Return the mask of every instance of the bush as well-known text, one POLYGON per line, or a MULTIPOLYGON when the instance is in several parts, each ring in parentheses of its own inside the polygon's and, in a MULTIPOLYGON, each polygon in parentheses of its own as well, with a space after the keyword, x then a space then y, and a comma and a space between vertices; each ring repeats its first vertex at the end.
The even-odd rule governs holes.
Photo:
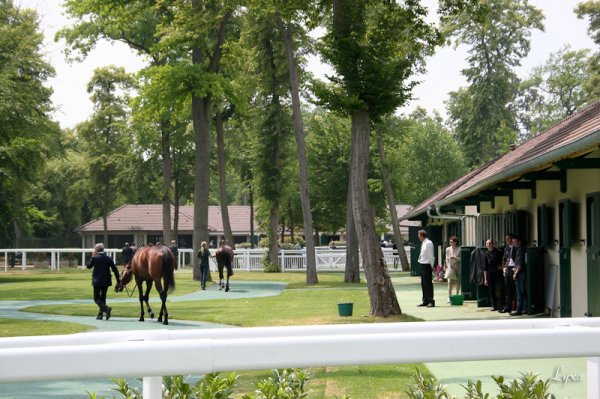
POLYGON ((248 249, 252 247, 251 243, 247 242, 242 242, 244 243, 240 243, 236 244, 236 249, 248 249))
POLYGON ((308 398, 308 394, 306 391, 306 385, 310 377, 308 370, 284 369, 281 370, 273 370, 271 376, 256 383, 256 393, 253 395, 244 395, 242 399, 295 399, 308 398))
MULTIPOLYGON (((500 393, 495 397, 498 399, 556 399, 555 395, 548 392, 550 383, 549 379, 544 381, 540 380, 536 374, 528 373, 508 383, 504 383, 504 376, 492 377, 500 389, 500 393)), ((413 376, 416 384, 404 390, 410 399, 449 399, 450 397, 444 385, 434 378, 425 378, 418 369, 413 376)), ((482 382, 478 380, 475 382, 469 381, 466 387, 464 386, 466 393, 465 399, 485 399, 492 398, 492 394, 483 392, 482 389, 482 382)))

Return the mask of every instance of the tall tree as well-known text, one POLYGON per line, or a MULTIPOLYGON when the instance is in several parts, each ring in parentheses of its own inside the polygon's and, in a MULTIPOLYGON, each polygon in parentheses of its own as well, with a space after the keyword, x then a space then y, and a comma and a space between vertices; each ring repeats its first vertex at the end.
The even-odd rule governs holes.
POLYGON ((0 1, 0 160, 0 225, 0 241, 19 245, 14 241, 22 231, 28 229, 28 225, 38 212, 33 205, 26 203, 26 195, 29 187, 35 180, 49 154, 48 142, 57 142, 59 135, 58 125, 50 120, 52 90, 46 86, 46 80, 54 75, 54 70, 44 59, 42 51, 43 36, 40 32, 37 14, 32 10, 15 7, 11 0, 0 1))
MULTIPOLYGON (((64 38, 69 46, 68 52, 74 51, 85 57, 101 39, 121 42, 149 60, 149 67, 160 68, 175 56, 174 52, 163 49, 158 46, 161 35, 157 27, 171 17, 166 8, 157 7, 153 1, 132 1, 124 2, 117 0, 66 0, 64 6, 68 15, 75 19, 76 23, 72 26, 63 29, 57 33, 56 40, 64 38)), ((154 97, 152 102, 142 102, 142 104, 151 105, 153 109, 149 113, 154 121, 153 125, 160 133, 160 163, 162 170, 162 183, 161 194, 163 230, 163 240, 168 242, 172 239, 171 212, 173 170, 171 148, 172 135, 176 122, 172 116, 171 101, 163 99, 170 97, 164 91, 164 84, 161 88, 163 96, 154 97)), ((146 84, 153 84, 149 80, 146 84)))
POLYGON ((107 216, 114 203, 114 183, 118 176, 124 159, 128 156, 131 143, 127 138, 126 129, 129 98, 127 94, 135 84, 135 80, 121 68, 113 66, 96 69, 87 87, 88 92, 94 105, 94 112, 90 119, 77 127, 77 133, 85 140, 90 181, 90 191, 98 193, 98 200, 100 205, 104 231, 104 243, 108 246, 108 235, 107 216))
POLYGON ((282 41, 278 40, 277 29, 272 18, 263 14, 249 15, 249 28, 246 33, 248 42, 253 44, 255 55, 255 69, 260 81, 258 92, 259 97, 257 103, 262 111, 258 123, 255 157, 255 175, 257 183, 256 191, 263 204, 262 214, 268 213, 267 233, 269 242, 269 263, 274 266, 278 264, 278 230, 281 214, 284 161, 288 155, 289 139, 291 132, 291 119, 285 101, 288 90, 289 80, 285 56, 285 51, 282 41))
POLYGON ((301 111, 299 74, 298 69, 298 58, 296 52, 296 45, 294 41, 294 30, 299 28, 295 21, 304 22, 307 11, 316 9, 310 2, 284 0, 281 7, 276 13, 276 21, 284 44, 289 77, 289 84, 292 103, 292 116, 297 148, 299 167, 299 189, 302 209, 306 248, 307 271, 306 284, 318 284, 316 265, 315 243, 313 229, 313 222, 309 190, 308 165, 306 151, 305 136, 301 111))
POLYGON ((520 65, 520 60, 529 53, 531 29, 542 29, 543 13, 526 0, 486 0, 476 3, 461 12, 449 15, 444 21, 444 31, 450 41, 457 45, 469 45, 468 67, 462 71, 470 85, 466 88, 452 93, 448 107, 450 118, 459 139, 464 148, 470 167, 478 166, 508 149, 508 146, 516 140, 516 126, 515 113, 508 105, 515 97, 519 84, 514 68, 520 65))
POLYGON ((428 11, 416 2, 397 3, 388 1, 346 0, 333 0, 333 18, 322 44, 322 54, 335 68, 337 76, 329 78, 332 83, 327 87, 317 84, 315 88, 323 104, 351 116, 352 124, 350 183, 353 216, 368 284, 372 315, 385 316, 401 314, 401 310, 386 266, 375 228, 374 213, 369 201, 368 192, 367 168, 369 163, 369 144, 372 122, 393 111, 409 99, 412 86, 407 80, 419 67, 424 57, 440 39, 432 26, 423 21, 428 11))
POLYGON ((383 137, 380 130, 376 135, 377 146, 381 165, 382 177, 384 184, 390 217, 393 230, 394 242, 398 250, 398 254, 400 258, 402 270, 408 271, 409 269, 408 259, 404 247, 404 241, 400 233, 400 229, 398 217, 396 209, 396 204, 395 197, 390 178, 388 165, 385 152, 383 137))
MULTIPOLYGON (((589 24, 588 33, 596 45, 600 46, 600 1, 596 0, 588 0, 578 4, 575 10, 578 17, 582 19, 588 17, 590 25, 589 24)), ((586 89, 588 101, 593 101, 600 98, 600 49, 598 49, 594 55, 590 59, 590 68, 591 72, 590 77, 586 85, 586 89)))
POLYGON ((535 67, 530 76, 520 84, 519 96, 513 103, 516 110, 519 123, 520 133, 523 138, 528 138, 536 134, 572 114, 587 102, 586 84, 593 73, 590 69, 588 50, 573 50, 570 46, 566 46, 562 49, 551 54, 544 64, 535 67))

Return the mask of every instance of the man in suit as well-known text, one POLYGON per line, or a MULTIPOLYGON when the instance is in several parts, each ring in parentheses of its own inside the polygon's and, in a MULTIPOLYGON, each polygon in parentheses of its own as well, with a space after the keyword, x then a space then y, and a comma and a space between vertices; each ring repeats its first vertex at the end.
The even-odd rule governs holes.
POLYGON ((526 249, 521 240, 518 236, 513 237, 514 259, 515 266, 513 275, 513 279, 515 283, 516 299, 516 308, 514 313, 511 313, 512 316, 519 316, 523 314, 523 311, 526 311, 526 295, 525 288, 526 274, 525 276, 526 268, 526 249))
POLYGON ((122 250, 122 254, 123 262, 124 266, 127 266, 131 261, 133 257, 134 253, 133 249, 130 246, 128 242, 126 242, 125 245, 122 250))
POLYGON ((510 233, 505 235, 505 245, 503 253, 503 266, 504 284, 506 299, 504 302, 504 308, 499 313, 509 313, 512 311, 512 307, 515 294, 515 282, 513 278, 515 263, 514 264, 515 254, 513 244, 513 240, 514 234, 510 233))
POLYGON ((87 267, 89 269, 93 268, 92 277, 92 283, 94 290, 94 301, 99 308, 99 312, 97 316, 98 321, 103 319, 103 312, 106 316, 106 320, 109 320, 111 316, 111 308, 106 305, 106 296, 108 288, 112 285, 111 270, 114 273, 118 286, 120 282, 119 273, 117 268, 112 258, 108 256, 104 253, 104 247, 102 243, 98 243, 95 247, 91 258, 88 262, 87 267))

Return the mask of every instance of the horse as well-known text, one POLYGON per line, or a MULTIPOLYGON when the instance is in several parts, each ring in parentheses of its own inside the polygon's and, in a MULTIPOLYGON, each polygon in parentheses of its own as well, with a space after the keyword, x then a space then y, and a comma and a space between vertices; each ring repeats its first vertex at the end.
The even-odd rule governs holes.
POLYGON ((232 275, 233 277, 232 262, 233 264, 234 254, 233 249, 227 245, 223 245, 217 249, 215 255, 217 262, 218 269, 220 282, 219 283, 219 290, 225 288, 225 292, 229 292, 229 280, 232 275), (227 268, 227 272, 226 285, 223 284, 224 277, 223 270, 225 268, 227 268))
POLYGON ((130 263, 122 270, 120 278, 120 284, 116 287, 117 292, 122 291, 129 282, 133 275, 139 293, 139 297, 141 312, 139 321, 144 321, 144 301, 151 318, 155 317, 149 305, 149 294, 154 283, 159 294, 162 303, 157 321, 162 323, 168 326, 168 314, 166 306, 167 294, 173 291, 175 287, 174 270, 177 269, 177 262, 175 257, 168 247, 161 245, 156 245, 139 248, 130 263), (147 282, 145 294, 142 288, 143 282, 147 282))

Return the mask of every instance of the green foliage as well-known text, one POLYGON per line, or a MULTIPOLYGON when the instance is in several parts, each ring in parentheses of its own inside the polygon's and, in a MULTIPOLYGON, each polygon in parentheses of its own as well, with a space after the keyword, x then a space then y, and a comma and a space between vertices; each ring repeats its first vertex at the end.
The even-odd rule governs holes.
POLYGON ((256 391, 254 395, 244 395, 242 399, 297 399, 308 398, 308 394, 306 390, 306 385, 310 377, 310 373, 306 370, 288 369, 277 369, 272 371, 271 376, 256 383, 256 391))
MULTIPOLYGON (((503 376, 493 377, 499 389, 496 399, 556 399, 554 395, 549 392, 550 380, 540 380, 536 374, 529 373, 523 374, 518 378, 506 383, 503 376)), ((434 378, 425 378, 417 368, 413 376, 414 384, 404 390, 410 399, 449 399, 450 397, 445 386, 434 378)), ((481 380, 474 382, 469 380, 467 386, 463 386, 466 392, 465 399, 490 399, 492 394, 483 392, 483 386, 481 380)))
MULTIPOLYGON (((162 399, 231 399, 237 376, 235 372, 231 372, 226 377, 218 373, 210 373, 205 375, 193 385, 188 382, 182 375, 163 377, 163 388, 162 399)), ((114 379, 112 380, 117 386, 113 389, 125 399, 142 399, 142 394, 138 388, 131 387, 126 379, 114 379)), ((108 399, 105 397, 98 397, 96 393, 87 392, 90 399, 108 399)), ((116 399, 114 395, 110 398, 116 399)))
POLYGON ((386 114, 393 111, 408 100, 414 83, 409 82, 409 77, 422 69, 424 57, 432 52, 434 46, 440 43, 440 36, 433 26, 425 22, 428 10, 418 2, 412 1, 403 3, 384 1, 351 0, 353 1, 339 1, 333 11, 334 20, 319 46, 323 58, 332 64, 338 75, 328 77, 330 84, 315 82, 313 88, 321 104, 332 110, 338 111, 347 115, 360 110, 368 110, 372 119, 376 120, 386 114))
MULTIPOLYGON (((600 47, 600 2, 593 0, 587 0, 578 4, 575 10, 578 17, 582 19, 588 16, 589 24, 588 33, 594 42, 600 47)), ((589 67, 591 72, 587 83, 586 84, 586 90, 589 102, 600 98, 600 49, 590 58, 589 67)))
POLYGON ((38 15, 32 10, 14 6, 13 1, 1 1, 0 7, 0 180, 0 241, 10 244, 13 240, 16 225, 25 231, 30 230, 31 216, 24 211, 33 207, 28 196, 30 185, 39 178, 38 173, 46 160, 57 147, 59 129, 57 124, 50 120, 52 90, 46 84, 47 80, 54 75, 54 70, 44 59, 42 51, 43 37, 39 30, 38 15))
POLYGON ((426 114, 422 110, 418 110, 407 118, 403 119, 393 118, 387 119, 376 129, 392 130, 385 135, 389 141, 387 153, 387 158, 392 184, 396 188, 395 197, 401 203, 416 205, 447 184, 466 173, 466 162, 462 151, 455 138, 439 120, 426 114))
POLYGON ((520 378, 511 381, 507 383, 504 382, 504 376, 493 377, 500 390, 500 394, 496 397, 499 399, 555 399, 554 395, 549 392, 550 380, 541 381, 536 374, 529 373, 527 374, 522 374, 520 378))
POLYGON ((424 377, 420 370, 416 369, 414 375, 413 374, 414 385, 407 387, 404 391, 410 399, 449 399, 450 397, 445 386, 440 383, 434 378, 428 378, 424 377))
POLYGON ((520 65, 520 60, 527 55, 530 49, 531 29, 543 29, 542 21, 543 15, 541 11, 524 0, 499 0, 497 1, 482 1, 446 18, 443 30, 449 41, 453 41, 455 46, 466 45, 470 48, 468 59, 469 67, 462 71, 469 83, 468 87, 451 93, 448 108, 451 122, 465 153, 469 167, 477 166, 507 151, 510 144, 517 140, 515 112, 508 106, 514 99, 517 93, 518 81, 514 69, 520 65))
POLYGON ((535 67, 528 79, 520 83, 519 95, 515 101, 515 105, 521 130, 521 137, 526 138, 531 137, 570 115, 585 104, 589 95, 586 89, 590 78, 593 74, 590 68, 589 50, 574 50, 567 45, 556 53, 552 53, 543 65, 535 67))

